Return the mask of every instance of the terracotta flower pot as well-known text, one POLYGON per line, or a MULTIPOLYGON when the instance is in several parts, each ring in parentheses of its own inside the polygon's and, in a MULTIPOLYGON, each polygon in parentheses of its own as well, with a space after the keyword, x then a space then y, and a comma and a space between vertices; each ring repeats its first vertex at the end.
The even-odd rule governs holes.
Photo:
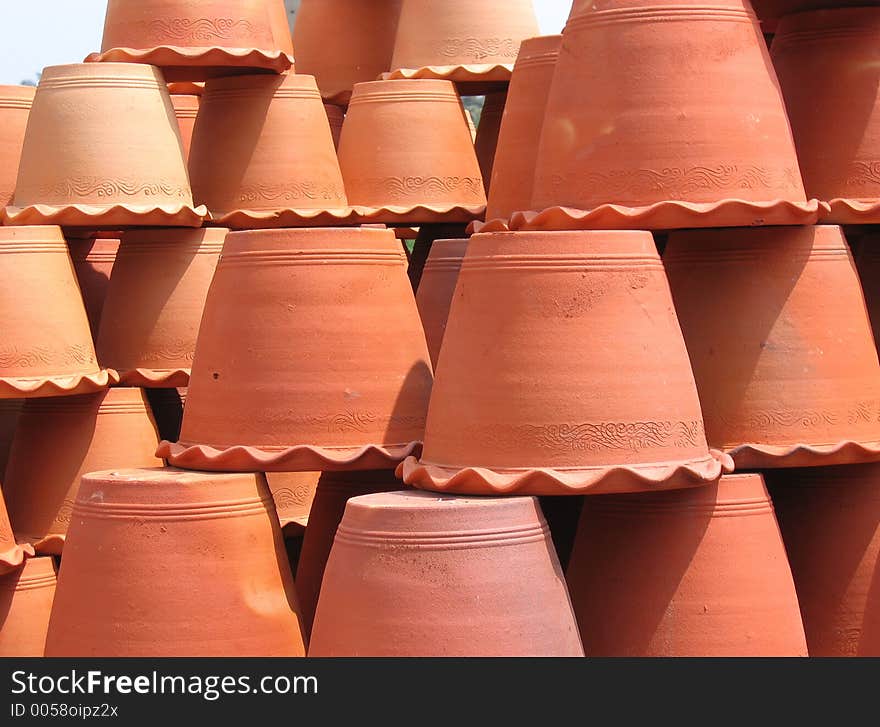
POLYGON ((35 91, 34 87, 22 86, 0 86, 0 207, 4 207, 12 202, 26 126, 35 91))
POLYGON ((524 40, 512 75, 495 154, 486 217, 487 221, 497 217, 507 219, 515 212, 529 210, 531 206, 532 187, 538 150, 548 96, 561 40, 561 35, 549 35, 524 40))
POLYGON ((493 167, 499 136, 500 129, 507 99, 507 90, 487 94, 482 109, 479 127, 474 139, 476 153, 487 194, 489 193, 493 167))
POLYGON ((422 224, 430 222, 467 222, 483 214, 486 202, 482 179, 473 143, 467 127, 459 98, 452 83, 435 80, 381 81, 356 84, 348 110, 339 147, 339 161, 350 203, 365 208, 362 212, 365 221, 382 223, 422 224))
POLYGON ((184 161, 187 161, 189 157, 194 127, 199 107, 200 100, 200 96, 196 95, 176 95, 171 95, 172 106, 178 122, 183 148, 184 161))
POLYGON ((105 311, 96 343, 98 358, 101 363, 118 371, 123 385, 155 388, 186 387, 188 382, 205 300, 228 230, 222 228, 194 230, 179 228, 166 230, 138 230, 125 233, 108 286, 105 311))
POLYGON ((590 656, 666 657, 679 656, 807 656, 807 648, 791 571, 771 503, 760 474, 724 476, 718 483, 702 488, 662 493, 586 498, 572 557, 566 575, 586 654, 590 656))
POLYGON ((176 442, 179 437, 183 414, 183 410, 187 392, 187 388, 159 388, 155 389, 145 389, 145 393, 161 439, 176 442))
POLYGON ((139 63, 160 66, 170 81, 203 79, 215 76, 259 70, 279 73, 290 69, 293 65, 291 39, 282 0, 137 0, 108 0, 101 52, 89 57, 89 61, 139 63))
POLYGON ((431 247, 416 294, 416 300, 425 333, 432 364, 436 367, 447 322, 449 311, 455 291, 459 273, 468 244, 467 240, 435 240, 431 247))
POLYGON ((390 67, 401 0, 302 0, 298 9, 293 32, 298 72, 315 76, 323 98, 334 104, 347 105, 355 83, 375 80, 390 67))
POLYGON ((18 569, 27 557, 33 556, 35 552, 31 545, 17 542, 12 529, 8 515, 4 497, 0 492, 0 575, 18 569))
POLYGON ((179 444, 163 443, 160 453, 176 466, 215 471, 311 471, 389 468, 420 447, 432 376, 426 344, 406 272, 403 248, 389 229, 326 229, 272 230, 230 233, 205 304, 179 444))
POLYGON ((23 567, 0 577, 0 657, 43 657, 48 624, 56 585, 55 567, 52 557, 27 559, 23 567))
POLYGON ((307 528, 308 518, 321 472, 295 472, 293 473, 275 473, 267 474, 267 479, 277 512, 280 524, 286 535, 289 529, 291 533, 307 528))
POLYGON ((731 454, 738 468, 790 467, 853 463, 880 459, 880 366, 854 265, 839 227, 822 226, 674 232, 670 236, 663 258, 703 406, 708 443, 731 454))
POLYGON ((0 398, 20 398, 65 395, 97 391, 119 381, 116 373, 98 367, 86 314, 66 244, 58 227, 36 226, 23 228, 0 227, 0 317, 3 321, 4 334, 0 347, 0 398))
POLYGON ((477 3, 467 0, 449 0, 441 4, 430 0, 403 0, 391 65, 393 78, 438 78, 461 82, 508 82, 522 40, 537 35, 539 31, 532 0, 493 0, 477 3))
POLYGON ((786 103, 807 193, 830 204, 830 213, 823 218, 838 223, 880 223, 880 98, 877 90, 880 78, 880 8, 855 8, 849 7, 796 14, 779 22, 771 51, 786 103))
POLYGON ((325 103, 324 107, 330 127, 331 134, 334 144, 334 148, 338 149, 343 123, 344 123, 345 111, 342 107, 325 103))
POLYGON ((22 540, 33 544, 40 554, 61 554, 71 517, 74 500, 83 474, 99 469, 162 465, 154 455, 158 440, 155 424, 142 391, 134 388, 114 388, 104 392, 91 395, 27 401, 20 416, 13 443, 3 488, 14 532, 22 540))
POLYGON ((57 224, 95 229, 131 226, 200 226, 206 210, 194 207, 182 149, 180 133, 162 72, 148 65, 112 63, 53 66, 44 69, 30 115, 22 152, 13 205, 5 210, 8 225, 57 224))
POLYGON ((342 519, 348 500, 354 497, 382 492, 392 492, 400 490, 402 485, 391 470, 341 472, 323 472, 319 479, 312 504, 295 575, 304 631, 307 636, 311 633, 323 577, 338 526, 342 519))
POLYGON ((47 656, 87 657, 303 656, 304 648, 297 610, 296 596, 272 499, 263 475, 205 474, 166 469, 128 469, 93 473, 84 477, 76 501, 46 641, 47 656))
MULTIPOLYGON (((764 26, 772 32, 778 32, 778 23, 783 17, 797 13, 801 13, 812 10, 839 8, 843 3, 839 0, 750 0, 754 10, 764 26)), ((870 6, 875 6, 879 4, 877 0, 846 0, 845 7, 870 6)))
POLYGON ((474 494, 512 493, 565 494, 653 490, 705 484, 719 478, 725 457, 708 451, 696 388, 662 266, 649 232, 610 232, 477 234, 470 238, 450 311, 426 425, 424 451, 420 462, 410 456, 397 472, 407 483, 420 488, 474 494))
POLYGON ((97 337, 109 280, 119 246, 119 239, 89 237, 78 239, 70 237, 67 243, 89 323, 90 331, 93 339, 97 337))
POLYGON ((817 220, 818 203, 806 199, 785 108, 758 23, 746 0, 720 0, 710 7, 695 0, 679 0, 658 5, 650 0, 608 0, 598 9, 588 3, 567 22, 549 96, 539 148, 531 208, 540 212, 513 226, 545 229, 602 228, 660 229, 664 228, 813 223, 817 220))
POLYGON ((880 656, 880 613, 878 609, 880 554, 880 464, 866 464, 771 471, 766 474, 796 585, 810 656, 880 656))
POLYGON ((195 129, 189 165, 194 197, 208 206, 215 223, 240 228, 328 225, 351 217, 327 117, 313 77, 300 75, 274 76, 263 75, 216 79, 207 83, 195 129))

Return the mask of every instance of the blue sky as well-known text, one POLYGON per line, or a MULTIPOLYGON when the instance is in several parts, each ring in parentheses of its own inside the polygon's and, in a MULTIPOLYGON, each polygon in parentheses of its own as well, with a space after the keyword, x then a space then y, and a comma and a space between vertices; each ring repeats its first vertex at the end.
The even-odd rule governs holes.
MULTIPOLYGON (((26 79, 32 79, 44 66, 82 61, 85 56, 100 46, 106 0, 0 0, 0 84, 16 84, 26 79)), ((534 0, 542 32, 555 33, 561 30, 571 6, 571 0, 534 0)))

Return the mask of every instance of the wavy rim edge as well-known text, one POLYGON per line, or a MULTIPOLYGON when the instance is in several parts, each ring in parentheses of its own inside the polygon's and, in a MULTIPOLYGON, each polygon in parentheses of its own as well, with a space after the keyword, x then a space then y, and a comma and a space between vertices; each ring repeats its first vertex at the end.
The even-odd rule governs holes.
POLYGON ((437 206, 429 205, 397 206, 392 205, 380 207, 354 206, 360 224, 373 224, 378 223, 404 225, 413 225, 443 223, 469 223, 481 217, 485 212, 485 205, 470 206, 464 205, 437 206))
POLYGON ((880 198, 871 201, 848 198, 834 198, 823 203, 824 214, 820 216, 820 222, 834 224, 875 224, 880 223, 880 198))
POLYGON ((818 445, 803 443, 788 445, 779 445, 748 443, 725 449, 726 453, 733 458, 737 469, 808 467, 834 465, 867 463, 880 461, 880 441, 861 442, 850 440, 842 440, 834 444, 818 445))
POLYGON ((221 449, 206 445, 175 443, 164 440, 159 443, 155 456, 176 467, 206 471, 257 472, 334 471, 392 469, 406 458, 421 451, 422 441, 415 441, 403 444, 380 445, 372 444, 355 447, 322 447, 314 445, 302 445, 270 450, 252 446, 236 445, 221 449))
POLYGON ((98 227, 117 226, 121 227, 142 226, 180 227, 199 228, 209 217, 208 209, 203 205, 192 207, 184 205, 158 205, 154 206, 121 204, 103 205, 92 205, 74 204, 57 206, 37 204, 23 207, 7 206, 0 214, 0 223, 9 226, 56 225, 64 227, 98 227))
POLYGON ((640 465, 619 465, 599 466, 580 469, 525 468, 514 471, 503 471, 477 467, 455 469, 422 464, 411 455, 395 469, 395 475, 405 483, 421 489, 462 494, 520 494, 543 495, 600 494, 637 492, 676 489, 707 484, 716 480, 723 474, 730 474, 734 470, 733 458, 717 450, 710 450, 705 457, 669 463, 652 463, 640 465))
POLYGON ((212 212, 210 224, 235 229, 282 228, 289 227, 322 227, 344 225, 355 225, 359 223, 360 215, 352 206, 342 208, 310 209, 281 208, 273 210, 235 210, 227 212, 212 212))
POLYGON ((36 553, 35 548, 30 543, 15 543, 0 552, 0 576, 20 568, 27 558, 35 557, 36 553))
POLYGON ((0 377, 0 399, 54 397, 98 392, 120 383, 118 371, 106 368, 90 374, 77 374, 61 376, 33 377, 0 377))
POLYGON ((117 47, 87 55, 83 62, 88 63, 114 62, 145 63, 159 67, 168 66, 189 67, 214 66, 268 69, 279 73, 294 68, 294 58, 281 50, 270 51, 265 49, 212 46, 187 47, 166 45, 142 49, 123 47, 117 47))
POLYGON ((507 82, 511 79, 514 67, 513 63, 496 63, 492 64, 469 64, 435 65, 425 66, 418 68, 400 68, 382 74, 382 80, 433 79, 460 82, 507 82))
POLYGON ((148 368, 118 369, 120 385, 143 388, 171 388, 188 387, 191 373, 191 367, 180 367, 178 368, 160 369, 148 368))

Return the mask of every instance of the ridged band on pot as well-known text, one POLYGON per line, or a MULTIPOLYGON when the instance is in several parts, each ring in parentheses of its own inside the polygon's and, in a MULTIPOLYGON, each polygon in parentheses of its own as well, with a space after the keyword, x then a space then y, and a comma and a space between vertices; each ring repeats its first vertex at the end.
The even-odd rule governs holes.
POLYGON ((67 242, 89 323, 92 339, 97 338, 105 298, 110 276, 119 246, 119 239, 87 238, 77 239, 69 237, 67 242))
POLYGON ((302 75, 275 76, 263 75, 216 79, 207 82, 195 128, 189 167, 194 196, 211 210, 214 223, 236 228, 323 226, 354 222, 355 214, 349 207, 327 115, 313 77, 302 75))
POLYGON ((635 3, 612 0, 598 10, 589 5, 573 15, 566 26, 550 92, 538 152, 531 209, 541 213, 516 218, 515 229, 635 228, 640 229, 815 223, 820 205, 816 200, 807 201, 782 97, 755 17, 746 0, 716 0, 711 6, 695 0, 657 5, 644 0, 635 3))
POLYGON ((589 656, 662 657, 807 656, 807 648, 792 574, 768 493, 759 474, 724 476, 720 481, 703 488, 657 493, 586 498, 566 577, 585 650, 589 656))
POLYGON ((671 233, 663 258, 702 403, 709 445, 730 453, 739 468, 790 467, 856 463, 880 459, 880 369, 858 277, 839 226, 819 226, 686 231, 671 233))
POLYGON ((362 223, 421 224, 431 222, 467 222, 481 216, 485 210, 486 198, 478 162, 459 97, 452 83, 438 80, 365 82, 355 86, 344 124, 339 149, 339 161, 350 203, 358 210, 362 223))
POLYGON ((54 226, 0 227, 0 310, 5 328, 4 340, 0 344, 0 398, 9 399, 66 395, 98 391, 119 380, 115 371, 100 368, 96 358, 87 318, 66 243, 59 228, 54 226))
POLYGON ((91 395, 27 401, 19 418, 3 486, 13 530, 18 538, 33 545, 38 553, 61 555, 72 514, 73 504, 82 475, 96 469, 161 465, 154 452, 158 442, 156 427, 142 390, 122 387, 91 395))
POLYGON ((208 474, 166 469, 121 469, 84 475, 77 497, 47 635, 46 654, 53 656, 265 656, 303 656, 304 650, 294 586, 269 488, 263 475, 208 474))
POLYGON ((33 86, 23 86, 1 85, 0 90, 0 207, 4 207, 12 202, 19 165, 20 156, 28 118, 34 96, 35 90, 33 86))
POLYGON ((96 344, 97 355, 102 364, 117 370, 124 385, 152 388, 187 387, 205 300, 228 230, 223 228, 200 229, 196 230, 179 228, 167 230, 135 230, 124 233, 108 287, 104 312, 96 344))
POLYGON ((12 572, 0 576, 0 657, 43 657, 46 636, 56 583, 56 571, 53 558, 49 557, 29 558, 23 566, 12 572))
POLYGON ((208 210, 194 206, 182 150, 179 128, 162 73, 153 66, 127 63, 54 65, 44 70, 35 95, 23 146, 13 205, 5 210, 6 225, 60 224, 65 226, 112 229, 130 226, 200 226, 208 210))
POLYGON ((216 471, 311 471, 388 468, 420 449, 432 375, 426 344, 406 270, 406 257, 391 230, 360 228, 266 230, 229 233, 209 292, 199 334, 179 444, 162 443, 159 454, 175 466, 216 471))
POLYGON ((309 656, 583 656, 583 652, 560 566, 536 498, 456 498, 416 492, 393 492, 350 498, 335 538, 324 576, 309 648, 309 656))
POLYGON ((661 263, 650 233, 621 231, 589 232, 496 233, 471 236, 449 315, 429 409, 422 458, 409 457, 397 470, 406 483, 420 488, 472 494, 514 493, 561 494, 643 491, 701 485, 716 480, 730 459, 708 449, 694 380, 661 263))
POLYGON ((189 156, 196 117, 198 112, 201 95, 187 95, 175 94, 170 96, 175 115, 178 122, 181 137, 184 160, 187 161, 189 156))
POLYGON ((463 83, 486 82, 508 82, 522 41, 540 32, 531 0, 511 0, 474 3, 467 0, 454 0, 441 4, 425 0, 403 0, 391 64, 393 79, 423 78, 448 80, 463 83))
POLYGON ((463 239, 435 240, 424 266, 422 276, 417 289, 416 300, 433 366, 436 366, 459 273, 467 247, 467 240, 463 239))
POLYGON ((876 89, 880 81, 880 7, 848 7, 795 14, 780 21, 770 50, 785 99, 807 193, 827 203, 831 210, 822 219, 841 224, 880 223, 880 107, 876 89))
POLYGON ((258 71, 280 73, 293 68, 292 45, 283 0, 139 0, 134 4, 127 0, 109 0, 106 13, 101 52, 92 54, 86 60, 92 62, 118 62, 148 64, 161 67, 169 81, 201 80, 211 77, 258 71))

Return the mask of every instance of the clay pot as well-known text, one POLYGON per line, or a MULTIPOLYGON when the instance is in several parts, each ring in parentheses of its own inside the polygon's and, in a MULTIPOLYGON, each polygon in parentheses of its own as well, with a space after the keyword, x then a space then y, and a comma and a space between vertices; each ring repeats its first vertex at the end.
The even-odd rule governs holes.
POLYGON ((159 388, 144 390, 161 439, 176 442, 179 437, 183 414, 183 409, 187 392, 187 388, 159 388))
POLYGON ((858 465, 821 467, 772 471, 766 474, 796 585, 810 656, 880 656, 880 612, 877 607, 880 550, 880 464, 858 465))
POLYGON ((466 222, 484 213, 486 200, 475 150, 466 125, 459 98, 453 85, 447 81, 415 80, 411 81, 381 81, 356 84, 347 114, 339 147, 339 161, 350 203, 368 208, 362 212, 367 222, 415 224, 434 222, 466 222))
POLYGON ((709 445, 730 452, 738 468, 791 467, 854 463, 880 459, 880 366, 854 265, 839 227, 820 226, 672 232, 663 258, 700 394, 709 445))
POLYGON ((4 207, 12 202, 19 165, 19 160, 29 113, 34 98, 35 88, 26 86, 0 86, 0 207, 4 207))
POLYGON ((15 430, 24 401, 19 399, 0 399, 0 484, 4 475, 15 430))
MULTIPOLYGON (((751 0, 751 4, 764 27, 772 32, 778 32, 778 21, 784 17, 796 13, 829 8, 839 8, 843 3, 839 0, 751 0)), ((875 6, 879 4, 876 0, 846 0, 845 5, 849 7, 864 6, 875 6)))
POLYGON ((89 323, 90 331, 93 339, 97 337, 109 280, 119 246, 119 239, 95 238, 91 237, 78 239, 70 237, 67 243, 89 323))
POLYGON ((203 208, 194 208, 183 154, 179 128, 162 73, 154 67, 140 64, 111 63, 52 66, 44 69, 29 118, 13 204, 6 212, 6 222, 19 225, 56 224, 94 229, 158 225, 199 227, 206 212, 203 208))
POLYGON ((495 153, 486 218, 509 218, 513 212, 531 209, 532 184, 547 100, 561 41, 560 34, 527 39, 523 41, 511 80, 495 153))
POLYGON ((671 492, 586 498, 572 557, 566 575, 586 654, 590 656, 666 657, 679 656, 807 656, 807 648, 792 576, 773 508, 760 474, 727 475, 708 487, 671 492))
POLYGON ((283 76, 246 76, 212 80, 207 83, 195 129, 189 166, 194 196, 210 209, 215 223, 233 227, 275 227, 329 224, 351 216, 327 118, 313 77, 298 75, 283 76))
POLYGON ((653 490, 706 484, 719 477, 723 463, 708 451, 696 388, 662 266, 649 232, 612 231, 567 233, 490 233, 471 236, 461 268, 440 355, 426 425, 424 451, 420 462, 410 456, 397 473, 407 483, 421 488, 471 494, 520 493, 548 495, 653 490))
POLYGON ((399 492, 361 496, 349 500, 328 561, 309 648, 309 656, 583 656, 561 570, 542 514, 535 498, 450 498, 427 493, 399 492))
POLYGON ((17 542, 10 523, 4 497, 0 492, 0 575, 10 572, 19 568, 26 558, 34 555, 35 551, 31 545, 17 542))
POLYGON ((155 388, 186 387, 188 382, 205 300, 228 230, 222 228, 193 230, 178 228, 167 230, 138 230, 125 233, 109 283, 105 310, 96 343, 98 358, 101 363, 118 371, 123 385, 155 388))
POLYGON ((268 485, 262 475, 207 474, 165 469, 129 469, 93 473, 84 477, 76 501, 46 641, 47 656, 91 657, 302 656, 304 651, 293 582, 268 485))
POLYGON ((784 105, 758 24, 746 0, 721 0, 710 8, 694 0, 682 0, 658 6, 649 0, 607 0, 599 11, 590 3, 568 20, 550 92, 538 153, 531 209, 546 211, 522 227, 566 230, 575 227, 652 229, 766 224, 807 224, 817 220, 818 202, 807 203, 784 105), (551 207, 576 208, 568 212, 551 207))
POLYGON ((109 0, 106 14, 101 52, 89 57, 89 61, 143 63, 161 67, 169 81, 200 80, 218 75, 253 72, 257 70, 279 73, 290 69, 293 65, 291 40, 283 0, 143 0, 133 3, 128 0, 109 0))
POLYGON ((880 103, 877 90, 880 78, 880 8, 839 8, 798 14, 781 20, 770 49, 784 95, 807 193, 828 203, 831 209, 825 220, 840 223, 880 223, 880 103))
POLYGON ((236 232, 229 234, 205 305, 179 445, 163 444, 159 454, 176 466, 214 471, 311 471, 389 468, 420 447, 432 378, 428 354, 413 295, 406 276, 406 260, 400 244, 389 229, 328 228, 236 232))
POLYGON ((338 149, 343 124, 345 115, 345 111, 342 107, 325 103, 324 107, 330 127, 331 134, 334 144, 334 148, 338 149))
POLYGON ((492 173, 501 124, 507 98, 507 91, 493 92, 486 95, 481 114, 479 127, 474 139, 476 153, 487 194, 490 188, 489 182, 492 177, 492 173))
POLYGON ((98 367, 86 314, 66 244, 58 227, 36 226, 23 228, 0 227, 0 317, 3 321, 4 335, 0 347, 0 398, 18 398, 66 395, 97 391, 119 381, 116 373, 98 367))
POLYGON ((467 247, 467 240, 435 240, 432 245, 417 289, 416 300, 425 333, 432 364, 436 367, 451 305, 459 273, 467 247))
POLYGON ((508 81, 522 40, 537 35, 539 30, 532 0, 512 0, 475 3, 470 0, 449 0, 443 4, 429 0, 403 0, 391 65, 393 78, 439 78, 459 82, 508 81))
POLYGON ((63 547, 75 498, 82 474, 111 467, 154 466, 162 464, 154 455, 158 440, 155 424, 142 391, 134 388, 115 388, 98 394, 27 401, 21 413, 13 442, 3 487, 14 531, 19 538, 34 545, 38 553, 60 555, 63 547))
POLYGON ((315 76, 323 98, 334 104, 347 105, 355 83, 375 80, 390 67, 401 0, 301 0, 293 30, 298 72, 315 76))
POLYGON ((391 471, 379 470, 341 473, 327 472, 321 474, 313 500, 295 575, 304 631, 307 636, 311 633, 323 577, 338 526, 342 519, 348 500, 354 497, 382 492, 393 492, 401 489, 401 484, 391 471))
POLYGON ((195 122, 199 108, 200 96, 196 95, 172 95, 171 100, 175 116, 178 122, 183 148, 184 161, 188 161, 195 122))
POLYGON ((292 473, 275 473, 267 474, 267 479, 277 512, 280 524, 286 535, 288 530, 293 533, 306 528, 320 473, 316 472, 296 472, 292 473))
POLYGON ((47 630, 56 584, 55 566, 52 557, 27 559, 24 566, 0 577, 0 657, 43 657, 47 630))

